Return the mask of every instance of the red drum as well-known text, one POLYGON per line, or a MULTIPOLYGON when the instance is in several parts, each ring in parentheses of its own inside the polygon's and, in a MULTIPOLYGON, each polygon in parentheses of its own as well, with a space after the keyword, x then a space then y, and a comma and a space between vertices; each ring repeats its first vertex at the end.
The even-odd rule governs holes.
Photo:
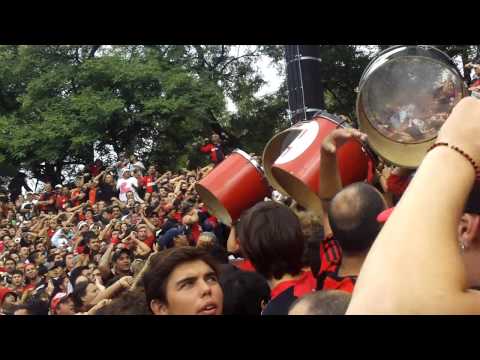
MULTIPOLYGON (((267 145, 263 154, 263 162, 267 178, 272 186, 280 192, 291 197, 302 206, 318 214, 322 214, 321 200, 318 196, 321 157, 320 148, 325 137, 338 127, 348 127, 333 119, 322 115, 307 122, 301 122, 273 137, 267 145)), ((369 171, 369 166, 373 167, 373 159, 357 140, 351 139, 336 151, 341 179, 344 186, 359 181, 366 181, 369 171)))
POLYGON ((233 221, 237 220, 243 211, 253 206, 258 202, 263 200, 269 193, 269 188, 262 169, 260 165, 245 152, 237 149, 210 172, 208 175, 195 185, 196 190, 202 200, 211 212, 215 216, 222 222, 227 225, 231 225, 233 221))

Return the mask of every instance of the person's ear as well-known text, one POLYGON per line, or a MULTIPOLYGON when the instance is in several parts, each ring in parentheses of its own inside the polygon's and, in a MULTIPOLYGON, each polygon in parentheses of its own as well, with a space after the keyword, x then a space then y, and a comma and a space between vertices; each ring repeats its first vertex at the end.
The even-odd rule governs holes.
POLYGON ((168 309, 166 305, 162 302, 158 301, 160 300, 153 299, 150 303, 150 307, 154 315, 168 315, 168 309))
POLYGON ((479 230, 480 222, 480 215, 476 214, 468 214, 466 213, 461 216, 459 227, 458 225, 458 238, 461 245, 463 249, 467 249, 472 246, 473 243, 477 237, 477 234, 479 230))

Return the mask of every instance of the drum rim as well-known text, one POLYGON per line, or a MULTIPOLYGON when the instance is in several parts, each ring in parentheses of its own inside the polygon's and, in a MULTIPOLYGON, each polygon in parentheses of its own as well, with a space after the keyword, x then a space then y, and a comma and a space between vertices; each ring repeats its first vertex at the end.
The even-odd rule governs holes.
POLYGON ((252 157, 249 154, 242 150, 237 148, 232 151, 232 153, 236 153, 240 155, 250 162, 257 170, 261 173, 262 177, 265 177, 265 173, 263 167, 252 157))
MULTIPOLYGON (((451 57, 443 51, 434 46, 428 45, 396 45, 379 52, 366 66, 359 81, 358 98, 366 80, 366 76, 370 77, 372 74, 378 70, 378 68, 371 72, 370 71, 371 67, 383 56, 394 50, 399 50, 390 55, 399 55, 403 52, 407 51, 413 48, 421 49, 427 52, 435 52, 441 55, 443 59, 443 63, 447 65, 453 69, 458 77, 463 78, 458 68, 451 57)), ((391 61, 387 56, 384 63, 391 61)), ((433 60, 439 61, 440 60, 432 57, 433 60)))
MULTIPOLYGON (((450 70, 462 81, 463 78, 458 68, 451 57, 449 56, 443 51, 434 46, 426 45, 395 45, 380 52, 374 57, 366 67, 360 78, 356 101, 356 114, 358 127, 361 131, 365 131, 365 125, 361 126, 363 121, 366 121, 372 128, 375 133, 379 135, 394 146, 405 146, 412 147, 425 146, 425 144, 433 143, 438 136, 438 134, 430 139, 414 143, 405 143, 391 139, 374 127, 368 118, 361 119, 361 113, 360 108, 364 110, 360 100, 361 100, 365 87, 370 77, 387 63, 391 61, 404 52, 412 48, 419 48, 425 51, 440 54, 443 60, 443 61, 433 56, 428 58, 431 60, 442 64, 450 70), (370 71, 372 65, 376 63, 381 56, 387 54, 392 51, 401 48, 399 51, 393 53, 392 55, 397 55, 392 59, 387 56, 384 63, 376 69, 370 71)), ((397 159, 388 158, 384 156, 378 147, 371 144, 369 140, 367 140, 368 148, 380 158, 398 166, 410 168, 416 168, 419 164, 413 167, 411 165, 401 164, 397 163, 397 159)), ((465 85, 463 82, 462 91, 462 97, 465 97, 465 85)))

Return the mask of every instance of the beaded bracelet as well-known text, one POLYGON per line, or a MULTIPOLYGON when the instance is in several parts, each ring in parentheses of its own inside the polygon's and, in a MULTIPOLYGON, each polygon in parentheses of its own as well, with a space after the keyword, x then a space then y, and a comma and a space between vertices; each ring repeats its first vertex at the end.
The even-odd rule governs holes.
POLYGON ((480 170, 478 166, 471 156, 470 156, 458 147, 454 145, 451 145, 445 142, 440 142, 432 145, 427 151, 428 152, 435 148, 439 146, 446 146, 451 149, 457 152, 470 162, 474 169, 477 178, 480 177, 480 170))

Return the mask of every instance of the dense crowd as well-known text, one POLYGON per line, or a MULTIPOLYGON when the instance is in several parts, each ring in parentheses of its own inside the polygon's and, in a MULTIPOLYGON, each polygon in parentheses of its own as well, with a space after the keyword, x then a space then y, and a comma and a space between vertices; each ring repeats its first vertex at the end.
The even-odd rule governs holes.
MULTIPOLYGON (((327 302, 338 305, 329 312, 344 312, 359 269, 350 266, 348 241, 340 245, 341 239, 332 237, 320 218, 297 205, 292 199, 274 196, 246 211, 240 220, 228 228, 212 215, 195 192, 195 184, 224 159, 219 136, 215 135, 198 150, 210 154, 211 165, 191 171, 159 173, 154 164, 147 167, 134 156, 124 157, 108 168, 99 159, 75 178, 74 184, 45 184, 41 192, 33 193, 21 174, 12 180, 9 193, 0 197, 0 301, 2 314, 41 314, 62 315, 85 314, 191 314, 196 313, 217 314, 287 314, 294 300, 316 290, 343 290, 332 294, 327 302), (178 276, 193 276, 179 293, 180 305, 166 308, 168 285, 178 276), (206 301, 197 293, 199 304, 188 302, 189 291, 207 291, 206 301), (203 264, 198 271, 210 272, 211 280, 196 281, 196 263, 203 264)), ((364 253, 369 245, 368 238, 360 250, 364 253)))
POLYGON ((330 133, 321 144, 320 197, 324 213, 313 213, 299 206, 294 199, 272 195, 248 209, 229 226, 218 221, 196 194, 195 184, 212 171, 224 158, 218 136, 211 137, 213 145, 200 150, 210 154, 213 164, 196 170, 159 173, 153 163, 147 167, 135 156, 123 157, 107 168, 98 160, 69 185, 46 183, 42 191, 34 194, 20 175, 11 182, 9 193, 0 196, 0 312, 6 315, 127 315, 176 315, 180 314, 235 315, 394 313, 475 313, 479 310, 476 290, 479 286, 480 190, 474 183, 479 174, 480 148, 478 143, 480 103, 472 98, 461 100, 441 129, 438 140, 416 171, 388 166, 378 169, 375 180, 342 186, 337 161, 337 149, 350 139, 366 140, 366 135, 353 128, 339 128, 330 133))

